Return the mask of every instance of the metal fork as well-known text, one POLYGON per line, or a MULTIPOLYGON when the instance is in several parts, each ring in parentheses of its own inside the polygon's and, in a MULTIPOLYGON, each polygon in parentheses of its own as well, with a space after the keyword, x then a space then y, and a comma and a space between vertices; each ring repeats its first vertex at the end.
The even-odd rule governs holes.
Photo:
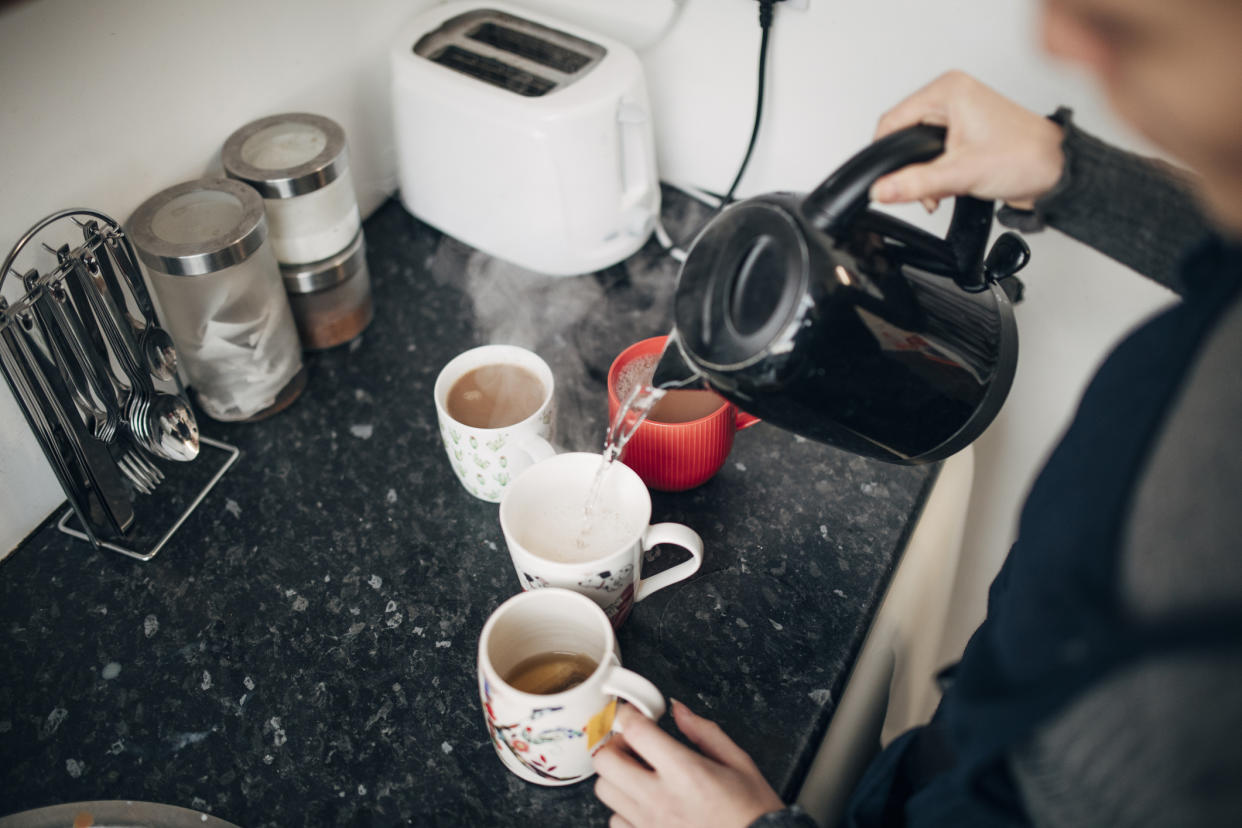
POLYGON ((152 494, 165 477, 164 473, 153 463, 142 456, 141 452, 134 448, 125 452, 121 457, 116 460, 118 466, 125 475, 140 493, 148 495, 152 494))

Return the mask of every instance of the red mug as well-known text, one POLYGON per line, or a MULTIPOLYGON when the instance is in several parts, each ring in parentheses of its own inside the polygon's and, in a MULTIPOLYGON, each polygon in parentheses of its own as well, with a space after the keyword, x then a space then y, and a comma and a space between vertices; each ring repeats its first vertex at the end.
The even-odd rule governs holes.
MULTIPOLYGON (((735 432, 750 427, 761 420, 740 410, 731 402, 717 396, 720 405, 703 417, 679 422, 662 422, 650 417, 641 424, 624 449, 621 460, 637 473, 649 488, 664 491, 682 491, 704 484, 722 467, 732 447, 735 432)), ((659 336, 640 341, 625 349, 613 362, 608 373, 609 423, 614 421, 621 403, 618 394, 618 381, 624 368, 636 359, 662 353, 668 337, 659 336)))

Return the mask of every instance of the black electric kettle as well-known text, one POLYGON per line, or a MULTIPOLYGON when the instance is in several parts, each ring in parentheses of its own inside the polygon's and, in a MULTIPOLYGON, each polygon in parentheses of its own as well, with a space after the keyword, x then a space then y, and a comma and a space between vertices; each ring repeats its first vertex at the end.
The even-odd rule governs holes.
POLYGON ((949 456, 972 442, 996 416, 1010 388, 1017 360, 1017 330, 1011 303, 1020 298, 1021 284, 1012 276, 1029 261, 1029 249, 1016 234, 1002 234, 984 259, 993 217, 993 203, 965 197, 956 198, 950 228, 943 239, 884 213, 868 210, 870 187, 879 177, 908 165, 931 160, 944 151, 944 128, 920 125, 889 135, 856 154, 809 195, 774 193, 745 200, 719 214, 697 237, 684 262, 675 296, 675 326, 652 382, 663 389, 703 383, 746 411, 803 436, 864 455, 902 464, 924 463, 949 456))

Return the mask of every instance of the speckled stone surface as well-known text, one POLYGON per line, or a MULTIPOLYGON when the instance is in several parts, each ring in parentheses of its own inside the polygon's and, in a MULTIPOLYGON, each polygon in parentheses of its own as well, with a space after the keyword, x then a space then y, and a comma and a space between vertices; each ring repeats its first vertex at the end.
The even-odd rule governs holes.
MULTIPOLYGON (((560 789, 537 788, 505 772, 488 741, 475 686, 475 641, 489 612, 518 589, 493 505, 475 500, 458 485, 439 442, 431 393, 438 368, 467 347, 495 340, 532 347, 550 363, 557 377, 559 444, 574 451, 598 447, 606 414, 604 376, 613 357, 632 341, 667 331, 676 267, 653 242, 624 264, 592 276, 553 280, 515 270, 439 235, 390 202, 365 223, 377 318, 360 341, 308 358, 309 388, 289 410, 263 423, 229 426, 202 420, 203 432, 239 445, 243 456, 157 559, 144 564, 72 541, 45 525, 0 567, 0 815, 65 801, 136 798, 196 808, 241 825, 604 825, 608 815, 586 783, 560 789)), ((654 494, 654 519, 686 522, 703 536, 707 552, 701 573, 640 603, 618 637, 625 663, 692 707, 722 722, 786 798, 797 792, 934 472, 859 459, 762 424, 739 434, 727 466, 705 486, 684 494, 654 494)), ((668 190, 665 220, 673 234, 689 237, 703 217, 701 208, 668 190)))

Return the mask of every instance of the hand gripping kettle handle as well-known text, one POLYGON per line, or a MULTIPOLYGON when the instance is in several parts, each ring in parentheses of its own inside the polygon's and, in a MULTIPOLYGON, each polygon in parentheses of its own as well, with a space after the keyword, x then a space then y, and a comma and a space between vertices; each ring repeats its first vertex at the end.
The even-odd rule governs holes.
MULTIPOLYGON (((939 126, 919 124, 895 132, 873 143, 849 159, 803 200, 801 208, 804 217, 813 227, 831 237, 840 237, 868 206, 871 186, 881 177, 910 165, 929 161, 944 153, 946 129, 939 126)), ((955 281, 966 290, 982 290, 986 285, 982 264, 984 252, 992 223, 993 203, 969 197, 959 197, 955 199, 953 216, 942 254, 956 266, 955 281)))

